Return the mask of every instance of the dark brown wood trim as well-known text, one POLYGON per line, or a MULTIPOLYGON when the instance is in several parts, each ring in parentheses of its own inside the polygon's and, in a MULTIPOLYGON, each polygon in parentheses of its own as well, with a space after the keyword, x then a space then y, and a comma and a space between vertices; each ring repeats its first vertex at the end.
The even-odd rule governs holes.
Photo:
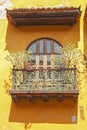
POLYGON ((77 102, 78 100, 79 91, 75 90, 76 91, 52 91, 54 92, 50 91, 52 92, 45 91, 47 92, 43 91, 45 92, 41 91, 43 92, 39 91, 36 91, 38 92, 34 91, 31 93, 28 91, 22 91, 18 92, 20 91, 15 91, 11 90, 10 93, 13 101, 16 102, 22 99, 27 99, 29 101, 34 101, 34 99, 41 98, 44 100, 42 101, 50 101, 47 99, 51 98, 55 98, 60 102, 64 100, 66 100, 66 98, 72 99, 74 102, 77 102))
POLYGON ((39 46, 40 48, 39 44, 39 40, 37 40, 36 43, 36 55, 39 55, 39 46))
POLYGON ((7 10, 7 17, 10 22, 16 26, 21 26, 36 25, 71 25, 75 24, 78 20, 78 17, 79 19, 81 15, 80 6, 79 8, 69 7, 64 7, 60 8, 40 8, 34 9, 36 8, 26 9, 25 8, 19 9, 7 10))

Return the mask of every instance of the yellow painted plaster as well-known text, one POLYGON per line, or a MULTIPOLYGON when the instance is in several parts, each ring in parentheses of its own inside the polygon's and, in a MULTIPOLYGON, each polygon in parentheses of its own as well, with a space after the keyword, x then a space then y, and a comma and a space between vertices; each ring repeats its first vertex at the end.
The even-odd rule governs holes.
MULTIPOLYGON (((39 101, 38 100, 38 104, 35 102, 32 104, 25 102, 20 103, 18 104, 14 104, 11 99, 10 95, 7 94, 4 85, 4 79, 8 80, 9 70, 9 63, 7 63, 4 59, 5 56, 7 52, 4 49, 6 45, 5 42, 7 42, 7 48, 9 48, 9 47, 8 43, 12 43, 12 44, 11 48, 14 49, 14 47, 17 48, 23 49, 33 40, 30 36, 30 42, 27 35, 30 29, 32 35, 34 30, 35 29, 36 29, 36 33, 34 35, 35 38, 38 38, 39 30, 37 32, 37 28, 28 28, 27 29, 26 34, 24 28, 15 28, 11 25, 9 25, 7 20, 5 18, 4 20, 0 20, 0 53, 1 51, 0 55, 0 130, 42 130, 66 130, 86 130, 87 128, 87 79, 84 78, 84 76, 83 76, 83 80, 79 97, 78 104, 71 103, 73 102, 71 101, 63 102, 62 104, 55 101, 50 101, 47 106, 47 104, 45 104, 45 108, 44 110, 43 102, 39 101), (72 114, 76 114, 75 112, 77 112, 77 122, 76 124, 71 124, 71 116, 72 114), (60 124, 58 120, 56 123, 52 121, 57 121, 56 116, 56 112, 58 115, 58 109, 61 114, 63 119, 60 124), (13 35, 10 34, 15 33, 17 34, 15 37, 13 42, 12 41, 13 35), (84 113, 81 113, 80 107, 83 107, 84 113), (65 121, 66 115, 67 113, 69 117, 67 120, 67 122, 65 121), (21 39, 19 44, 17 44, 17 38, 21 39), (26 36, 27 45, 26 45, 24 40, 23 39, 26 36), (21 35, 21 34, 25 36, 22 39, 21 35), (65 114, 65 117, 63 117, 63 114, 65 114), (19 32, 21 33, 19 35, 18 31, 19 32), (31 120, 30 122, 30 118, 31 116, 31 120), (45 114, 46 116, 43 115, 45 114)), ((66 6, 74 6, 79 7, 77 6, 81 5, 81 10, 83 11, 80 22, 80 31, 79 29, 80 36, 78 33, 78 25, 75 25, 73 28, 75 27, 77 32, 76 31, 78 37, 75 36, 74 41, 71 37, 73 43, 74 42, 78 42, 78 46, 84 53, 84 47, 85 49, 86 47, 86 41, 85 43, 85 47, 84 46, 84 40, 83 33, 84 35, 83 24, 83 20, 84 12, 86 4, 86 0, 82 1, 82 0, 43 0, 23 0, 25 1, 19 0, 11 0, 13 3, 13 7, 31 7, 35 6, 39 7, 44 6, 55 6, 61 4, 65 5, 66 6)), ((67 41, 67 39, 62 40, 64 39, 61 37, 61 31, 59 32, 59 38, 57 32, 54 36, 55 31, 51 31, 54 29, 50 28, 50 26, 46 33, 50 38, 52 36, 53 39, 57 38, 57 40, 65 45, 67 41), (50 35, 49 31, 53 32, 50 35)), ((74 30, 71 26, 70 30, 67 30, 67 27, 62 28, 67 31, 68 35, 70 32, 72 36, 74 30)), ((42 34, 39 36, 43 35, 46 36, 43 27, 42 34)), ((60 30, 62 30, 61 27, 60 30)))

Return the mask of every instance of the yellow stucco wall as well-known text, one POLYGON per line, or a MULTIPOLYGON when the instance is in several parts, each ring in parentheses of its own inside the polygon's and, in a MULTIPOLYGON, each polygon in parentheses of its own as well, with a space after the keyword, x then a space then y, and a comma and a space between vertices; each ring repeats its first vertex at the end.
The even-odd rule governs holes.
POLYGON ((51 38, 57 41, 64 46, 65 45, 69 43, 72 43, 78 45, 78 43, 80 40, 80 31, 79 20, 78 23, 72 26, 36 26, 30 27, 32 26, 24 27, 14 27, 13 25, 9 24, 8 25, 6 35, 6 41, 7 45, 6 49, 12 51, 16 51, 25 50, 30 43, 35 40, 39 38, 45 38, 43 37, 51 38))
POLYGON ((66 100, 62 103, 58 103, 55 99, 50 100, 48 103, 43 103, 43 101, 39 100, 33 103, 24 102, 24 101, 21 102, 16 104, 12 102, 10 95, 6 93, 6 86, 4 86, 4 79, 8 79, 9 69, 9 64, 4 60, 4 56, 7 52, 3 49, 6 47, 6 49, 14 51, 23 50, 34 40, 41 37, 50 37, 56 40, 62 44, 62 45, 66 45, 67 43, 71 42, 77 45, 84 53, 84 47, 85 49, 86 47, 86 39, 84 37, 83 22, 84 11, 85 9, 86 4, 86 0, 82 1, 82 0, 52 0, 30 0, 32 1, 26 0, 25 1, 19 0, 11 0, 13 3, 13 7, 27 7, 38 6, 36 7, 45 6, 54 6, 60 4, 62 4, 68 6, 74 6, 79 7, 77 6, 81 5, 81 9, 83 13, 82 13, 80 21, 80 25, 79 26, 79 22, 73 26, 72 27, 68 26, 61 27, 57 26, 51 27, 40 27, 20 27, 16 28, 12 25, 8 23, 7 19, 0 20, 0 72, 0 130, 42 130, 59 130, 65 130, 63 129, 70 130, 86 130, 87 128, 87 79, 86 81, 83 77, 83 81, 81 87, 79 98, 77 103, 72 102, 72 100, 66 100), (71 119, 75 114, 77 117, 77 122, 76 124, 72 124, 72 120, 71 119), (84 39, 85 39, 85 47, 84 46, 84 39))
MULTIPOLYGON (((32 42, 34 40, 41 37, 46 37, 50 38, 50 37, 56 40, 62 44, 63 45, 65 45, 71 42, 72 43, 76 44, 83 52, 86 56, 87 55, 86 46, 86 44, 84 44, 84 39, 83 24, 84 11, 86 6, 86 1, 82 2, 83 1, 75 1, 75 2, 72 0, 69 1, 65 0, 66 1, 62 0, 61 1, 57 0, 51 0, 45 1, 47 0, 42 1, 40 0, 36 1, 34 0, 30 1, 26 0, 23 2, 20 1, 22 0, 19 0, 17 3, 16 0, 11 0, 13 3, 13 7, 8 7, 11 8, 34 7, 51 6, 55 6, 59 5, 70 6, 79 7, 81 5, 82 14, 80 20, 80 24, 79 26, 79 22, 72 27, 69 26, 65 27, 56 26, 52 27, 36 27, 16 28, 9 24, 7 25, 6 36, 5 42, 7 43, 6 49, 9 50, 15 51, 21 49, 19 50, 24 50, 28 44, 32 42), (20 44, 20 39, 21 41, 21 47, 20 44), (15 39, 14 37, 15 34, 15 39), (41 30, 41 34, 40 32, 41 30), (10 39, 9 37, 10 35, 10 39)), ((86 31, 85 32, 86 34, 86 31)))

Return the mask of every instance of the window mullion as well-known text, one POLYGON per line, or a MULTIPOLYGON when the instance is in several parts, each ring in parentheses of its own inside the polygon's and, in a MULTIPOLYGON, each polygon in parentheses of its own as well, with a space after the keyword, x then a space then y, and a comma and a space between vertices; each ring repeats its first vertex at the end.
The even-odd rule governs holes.
POLYGON ((44 55, 43 62, 43 66, 46 70, 47 66, 47 61, 46 63, 47 59, 46 52, 47 54, 46 50, 47 52, 46 41, 47 43, 46 39, 43 39, 43 44, 44 42, 43 47, 44 45, 44 50, 43 55, 44 53, 43 57, 44 55))
POLYGON ((36 43, 36 67, 38 70, 39 66, 39 40, 37 40, 36 43))

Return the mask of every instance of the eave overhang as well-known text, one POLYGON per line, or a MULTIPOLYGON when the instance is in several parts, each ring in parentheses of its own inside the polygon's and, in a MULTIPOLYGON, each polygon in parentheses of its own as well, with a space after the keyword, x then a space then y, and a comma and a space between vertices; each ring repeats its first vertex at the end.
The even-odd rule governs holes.
POLYGON ((59 8, 55 7, 56 8, 22 8, 14 9, 10 10, 6 9, 7 11, 7 17, 9 22, 16 26, 30 26, 34 25, 32 26, 37 25, 72 25, 76 23, 79 19, 81 15, 80 7, 76 8, 72 7, 63 7, 59 8))

